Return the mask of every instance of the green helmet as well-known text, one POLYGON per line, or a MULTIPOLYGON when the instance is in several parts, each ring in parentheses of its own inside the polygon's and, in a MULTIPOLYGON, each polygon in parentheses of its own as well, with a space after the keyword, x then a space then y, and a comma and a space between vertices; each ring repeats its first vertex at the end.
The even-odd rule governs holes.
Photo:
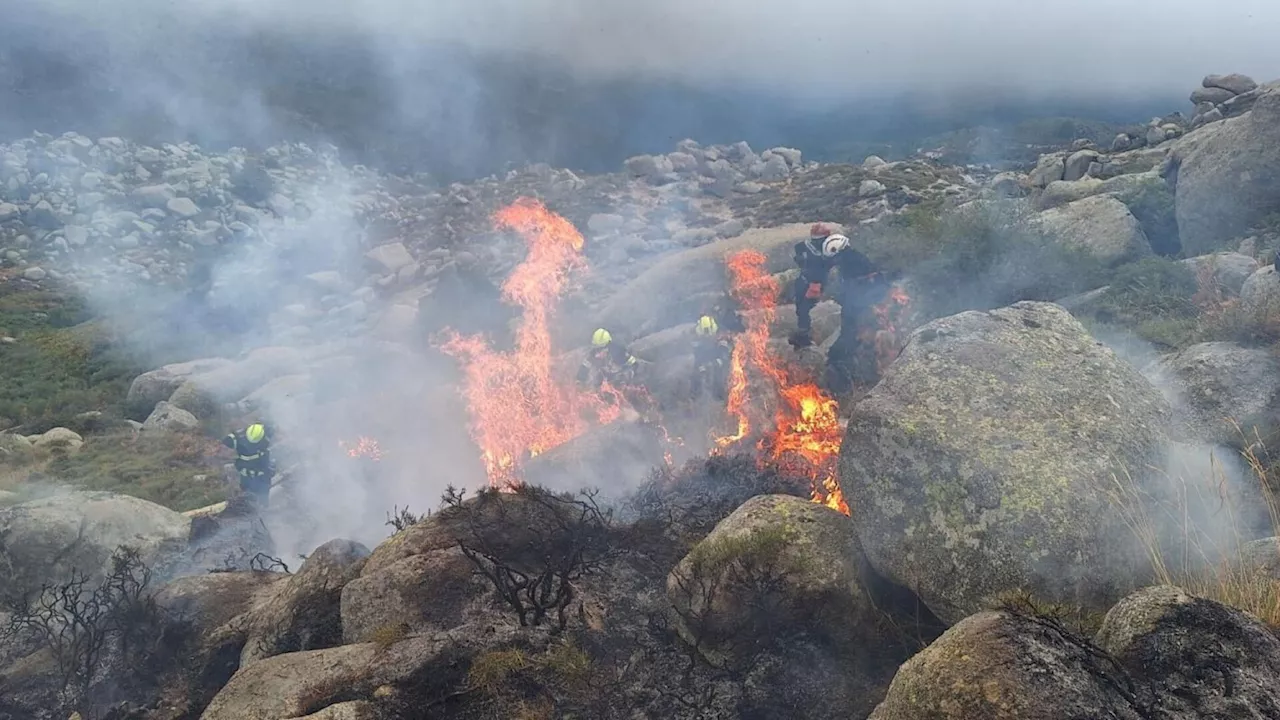
POLYGON ((592 338, 592 343, 593 347, 600 348, 607 346, 611 343, 611 335, 606 329, 601 328, 594 331, 592 338))

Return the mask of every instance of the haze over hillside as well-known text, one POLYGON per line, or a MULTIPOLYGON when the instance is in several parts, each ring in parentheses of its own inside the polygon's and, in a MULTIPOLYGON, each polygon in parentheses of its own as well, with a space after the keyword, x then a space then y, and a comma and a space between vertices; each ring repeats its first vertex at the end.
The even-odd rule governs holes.
POLYGON ((465 178, 532 161, 598 172, 632 154, 664 150, 681 138, 795 145, 817 160, 855 151, 858 142, 889 144, 887 155, 924 137, 969 125, 1009 123, 1035 116, 1064 115, 1112 121, 1139 120, 1177 108, 1206 67, 1228 68, 1267 77, 1280 71, 1265 28, 1276 9, 1251 0, 1218 7, 1142 2, 1120 14, 1099 1, 1030 6, 1005 0, 959 6, 924 0, 848 7, 826 0, 781 4, 579 2, 575 1, 434 3, 428 12, 400 0, 358 3, 243 2, 231 0, 185 5, 139 0, 100 6, 83 0, 46 0, 14 9, 0 34, 0 136, 12 139, 36 130, 118 134, 146 141, 189 139, 211 146, 259 146, 286 138, 329 139, 360 160, 396 169, 465 178))

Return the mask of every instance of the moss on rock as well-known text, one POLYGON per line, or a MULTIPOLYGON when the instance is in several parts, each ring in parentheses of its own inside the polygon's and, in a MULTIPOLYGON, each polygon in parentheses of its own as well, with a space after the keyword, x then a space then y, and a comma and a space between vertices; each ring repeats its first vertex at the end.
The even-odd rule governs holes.
POLYGON ((858 534, 874 568, 915 591, 943 621, 956 622, 1002 592, 1025 586, 1047 600, 1106 609, 1145 568, 1129 529, 1113 502, 1117 479, 1140 482, 1159 458, 1171 409, 1162 397, 1139 373, 1093 339, 1064 309, 1046 303, 1022 303, 990 312, 968 312, 934 321, 918 329, 878 386, 855 408, 841 452, 841 476, 858 534))

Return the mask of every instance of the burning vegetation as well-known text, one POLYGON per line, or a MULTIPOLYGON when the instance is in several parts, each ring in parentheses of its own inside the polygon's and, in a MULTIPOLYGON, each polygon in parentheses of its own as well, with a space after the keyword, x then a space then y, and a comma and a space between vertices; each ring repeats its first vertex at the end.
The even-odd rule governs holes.
POLYGON ((731 359, 728 411, 737 421, 737 433, 717 438, 717 446, 726 449, 747 442, 754 436, 762 460, 775 463, 789 474, 804 478, 811 483, 812 499, 848 515, 849 511, 835 475, 842 431, 839 421, 837 402, 812 381, 786 365, 768 347, 779 289, 776 279, 767 272, 765 255, 756 251, 744 251, 729 257, 727 261, 732 294, 744 312, 746 329, 737 340, 731 359), (768 418, 767 425, 752 415, 768 418), (758 431, 752 431, 757 422, 761 423, 758 431))
POLYGON ((463 391, 471 414, 470 432, 479 445, 491 487, 508 488, 520 484, 520 463, 582 435, 594 424, 606 425, 619 418, 624 403, 620 393, 607 386, 598 393, 581 389, 569 378, 557 377, 548 322, 571 274, 587 268, 581 253, 585 240, 573 225, 535 200, 523 198, 497 212, 492 219, 498 228, 516 231, 528 245, 528 255, 502 285, 503 299, 523 309, 512 351, 497 352, 480 336, 464 336, 449 330, 441 349, 461 362, 465 375, 463 391))
MULTIPOLYGON (((512 351, 495 352, 482 336, 463 336, 450 329, 441 348, 461 363, 465 374, 463 391, 471 415, 470 432, 479 446, 491 486, 505 490, 521 485, 521 463, 586 433, 590 428, 615 422, 629 404, 627 395, 606 383, 600 390, 588 390, 557 374, 548 323, 571 275, 587 268, 581 253, 585 240, 572 224, 533 199, 521 199, 493 215, 496 227, 517 231, 530 249, 526 260, 514 270, 502 287, 504 299, 523 310, 512 351)), ((714 439, 715 455, 746 447, 762 462, 809 483, 813 501, 850 514, 837 477, 837 461, 843 432, 836 400, 807 375, 770 350, 769 343, 779 289, 762 253, 749 249, 726 259, 731 293, 744 315, 745 329, 736 339, 730 361, 726 413, 737 429, 714 439)), ((899 346, 894 317, 909 299, 896 285, 885 302, 874 308, 877 324, 861 342, 875 350, 877 366, 891 361, 899 346)))
POLYGON ((366 458, 374 462, 379 462, 382 458, 382 453, 380 445, 376 439, 365 436, 359 436, 354 443, 349 443, 345 441, 339 441, 339 445, 346 453, 350 458, 366 458))

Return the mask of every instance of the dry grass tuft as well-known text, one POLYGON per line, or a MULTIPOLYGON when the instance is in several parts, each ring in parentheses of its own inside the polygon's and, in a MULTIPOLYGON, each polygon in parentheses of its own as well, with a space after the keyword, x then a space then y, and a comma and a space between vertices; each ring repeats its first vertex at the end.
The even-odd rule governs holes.
POLYGON ((1249 470, 1247 480, 1257 487, 1237 488, 1244 494, 1232 492, 1231 481, 1225 468, 1215 459, 1208 477, 1195 478, 1193 473, 1180 473, 1169 478, 1176 502, 1155 503, 1127 472, 1115 475, 1110 497, 1147 552, 1156 582, 1178 586, 1192 595, 1214 600, 1253 615, 1280 633, 1280 574, 1273 571, 1280 566, 1280 545, 1275 558, 1261 558, 1246 551, 1247 544, 1260 539, 1248 527, 1241 505, 1261 498, 1269 515, 1272 537, 1280 536, 1280 506, 1276 499, 1272 466, 1265 460, 1266 448, 1259 440, 1240 453, 1249 470), (1212 534, 1197 522, 1196 510, 1210 508, 1213 526, 1223 531, 1212 534), (1161 518, 1153 517, 1149 511, 1160 506, 1166 514, 1161 518))

